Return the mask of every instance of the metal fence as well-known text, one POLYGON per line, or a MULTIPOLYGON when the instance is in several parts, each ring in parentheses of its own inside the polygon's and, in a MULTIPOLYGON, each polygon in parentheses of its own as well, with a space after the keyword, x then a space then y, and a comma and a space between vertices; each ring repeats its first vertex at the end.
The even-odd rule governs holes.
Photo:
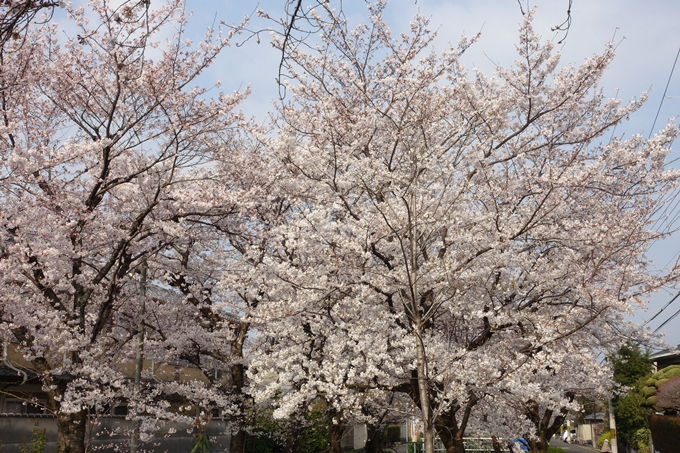
MULTIPOLYGON (((492 438, 474 437, 467 437, 463 439, 465 447, 466 453, 490 453, 494 451, 492 438)), ((424 442, 406 442, 408 443, 399 444, 389 447, 396 453, 424 453, 424 442)), ((440 440, 436 439, 434 449, 436 453, 445 453, 446 449, 440 440)), ((503 445, 502 439, 500 444, 503 445)))

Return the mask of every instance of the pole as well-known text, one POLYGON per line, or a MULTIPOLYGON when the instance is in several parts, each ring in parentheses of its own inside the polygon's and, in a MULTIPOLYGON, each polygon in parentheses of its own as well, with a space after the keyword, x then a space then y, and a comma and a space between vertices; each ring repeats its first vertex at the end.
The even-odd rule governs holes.
POLYGON ((612 453, 618 453, 618 450, 616 436, 616 426, 614 414, 612 404, 611 397, 608 401, 609 416, 610 430, 610 445, 612 453))
MULTIPOLYGON (((141 390, 141 377, 143 365, 143 354, 144 332, 145 330, 144 323, 146 291, 147 268, 147 264, 145 260, 141 265, 141 272, 139 290, 140 297, 139 316, 137 330, 136 359, 135 364, 134 387, 135 396, 139 397, 141 390)), ((130 446, 130 453, 137 453, 139 444, 141 423, 139 416, 138 401, 135 407, 134 428, 130 446)))

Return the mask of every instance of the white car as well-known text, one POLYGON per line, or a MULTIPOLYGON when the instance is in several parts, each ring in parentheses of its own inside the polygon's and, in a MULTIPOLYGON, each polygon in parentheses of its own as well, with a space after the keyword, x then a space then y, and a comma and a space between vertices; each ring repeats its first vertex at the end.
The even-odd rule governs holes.
POLYGON ((562 434, 561 438, 564 442, 571 443, 575 441, 576 439, 576 431, 575 429, 571 429, 568 431, 565 430, 562 434))

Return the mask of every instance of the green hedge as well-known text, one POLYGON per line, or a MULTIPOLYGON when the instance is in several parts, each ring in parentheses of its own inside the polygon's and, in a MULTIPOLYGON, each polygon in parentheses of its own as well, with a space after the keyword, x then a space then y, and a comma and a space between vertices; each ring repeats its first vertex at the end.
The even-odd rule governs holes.
POLYGON ((680 441, 680 418, 671 416, 665 416, 655 415, 650 417, 649 422, 654 448, 661 453, 678 453, 680 450, 679 439, 680 441))
POLYGON ((644 405, 650 407, 655 406, 657 402, 657 397, 656 397, 659 387, 665 383, 670 379, 677 377, 680 377, 680 365, 671 365, 671 366, 664 368, 655 374, 646 381, 646 385, 642 390, 642 394, 646 399, 644 405))
POLYGON ((401 438, 401 426, 390 426, 385 429, 384 434, 384 439, 387 444, 394 444, 400 442, 401 438))
POLYGON ((611 432, 610 430, 606 430, 599 436, 597 445, 598 451, 602 446, 604 442, 604 440, 608 440, 611 444, 611 432))

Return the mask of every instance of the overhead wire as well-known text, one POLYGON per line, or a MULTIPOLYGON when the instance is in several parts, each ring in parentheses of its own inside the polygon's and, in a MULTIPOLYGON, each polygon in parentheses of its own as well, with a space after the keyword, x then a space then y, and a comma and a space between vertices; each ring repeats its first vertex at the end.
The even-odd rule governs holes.
POLYGON ((677 316, 680 314, 680 310, 678 310, 659 326, 654 330, 655 334, 657 332, 672 320, 677 316))
POLYGON ((643 327, 649 323, 659 316, 665 309, 679 297, 680 297, 680 291, 662 308, 651 318, 643 323, 643 327))
MULTIPOLYGON (((675 212, 680 205, 680 200, 676 201, 680 192, 680 191, 676 190, 669 195, 669 199, 663 199, 667 197, 663 196, 658 200, 659 208, 660 210, 663 205, 663 211, 650 228, 655 231, 663 234, 661 228, 664 224, 668 223, 667 231, 670 231, 675 221, 677 221, 680 214, 680 210, 675 212), (667 213, 668 209, 672 205, 671 211, 667 213), (662 223, 657 227, 659 220, 662 223), (673 219, 669 222, 667 221, 673 219)), ((654 131, 655 126, 661 111, 664 102, 667 96, 669 86, 680 55, 680 46, 679 46, 660 102, 652 126, 648 135, 648 139, 650 139, 654 131)))
MULTIPOLYGON (((650 228, 658 233, 663 234, 670 232, 677 221, 680 217, 680 211, 678 208, 680 204, 678 197, 680 191, 676 190, 665 200, 666 196, 662 196, 658 201, 659 211, 663 205, 664 208, 660 215, 650 228), (657 223, 661 220, 661 222, 657 228, 657 223), (665 231, 662 228, 667 225, 665 231), (667 210, 671 207, 669 212, 667 210)), ((670 73, 650 131, 648 137, 649 140, 653 133, 671 82, 673 74, 680 56, 680 47, 679 47, 670 73)), ((648 324, 655 319, 676 300, 680 297, 680 290, 674 297, 651 318, 644 323, 643 326, 648 324)), ((653 331, 657 332, 673 319, 680 314, 680 310, 678 310, 653 331)), ((678 255, 680 251, 663 267, 667 267, 678 255)))
MULTIPOLYGON (((657 202, 660 204, 659 210, 661 206, 665 206, 664 210, 660 215, 655 221, 650 228, 654 231, 661 233, 662 231, 661 229, 665 223, 666 224, 671 215, 677 216, 674 212, 680 204, 680 198, 678 198, 678 190, 674 191, 669 200, 663 200, 663 198, 657 202), (657 222, 658 224, 660 220, 661 222, 657 228, 657 222), (670 212, 667 210, 672 206, 670 212)), ((668 225, 672 225, 672 221, 671 223, 668 225)))
POLYGON ((658 109, 651 129, 649 134, 648 139, 651 138, 656 123, 666 96, 668 88, 670 84, 673 74, 675 68, 680 54, 680 46, 675 58, 665 89, 658 109))

